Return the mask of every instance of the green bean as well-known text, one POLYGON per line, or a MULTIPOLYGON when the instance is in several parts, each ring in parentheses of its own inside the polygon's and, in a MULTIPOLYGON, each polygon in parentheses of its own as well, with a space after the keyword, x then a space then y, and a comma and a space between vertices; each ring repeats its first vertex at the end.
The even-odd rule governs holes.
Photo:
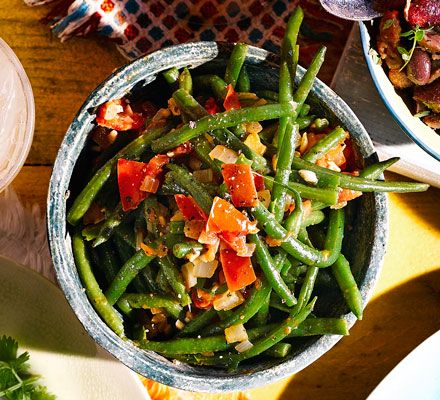
POLYGON ((303 155, 302 159, 309 162, 314 163, 320 159, 334 147, 340 143, 344 141, 347 136, 346 132, 342 127, 337 127, 332 131, 320 140, 314 145, 303 155))
POLYGON ((184 234, 184 230, 185 222, 183 221, 170 221, 169 224, 169 233, 172 234, 184 234))
POLYGON ((365 168, 360 172, 359 177, 367 179, 375 180, 376 179, 387 169, 394 164, 400 160, 400 158, 398 157, 394 157, 387 160, 381 161, 383 162, 378 162, 370 165, 365 168))
POLYGON ((116 166, 119 158, 133 159, 137 158, 148 149, 152 142, 170 130, 171 125, 168 122, 166 125, 149 129, 147 128, 144 133, 126 146, 102 166, 76 198, 67 215, 68 222, 72 225, 76 225, 87 211, 98 193, 110 177, 116 170, 116 166))
MULTIPOLYGON (((233 150, 244 153, 243 154, 248 158, 253 161, 253 168, 257 171, 265 171, 267 168, 267 162, 265 158, 256 153, 252 150, 233 134, 233 133, 226 129, 217 129, 211 132, 215 139, 233 150)), ((207 112, 194 98, 184 91, 178 90, 173 95, 173 96, 180 108, 192 118, 196 120, 208 116, 207 112)), ((212 159, 211 163, 215 163, 216 161, 212 159)), ((217 163, 216 168, 220 168, 217 163)))
POLYGON ((122 206, 119 204, 106 218, 100 226, 98 231, 96 235, 88 236, 87 238, 87 227, 83 229, 83 235, 85 234, 87 240, 93 240, 92 246, 96 247, 107 241, 113 233, 114 229, 121 224, 127 214, 122 210, 122 206))
POLYGON ((292 168, 297 170, 302 169, 306 169, 315 172, 318 177, 325 175, 340 176, 340 187, 365 192, 397 192, 401 193, 412 192, 419 192, 426 191, 429 187, 429 185, 421 183, 403 182, 390 182, 376 181, 344 174, 324 168, 308 162, 299 158, 295 157, 292 163, 292 168))
POLYGON ((103 273, 107 284, 111 283, 116 275, 119 269, 118 258, 116 253, 112 246, 107 242, 96 248, 97 256, 97 265, 103 273))
POLYGON ((232 355, 228 361, 227 359, 227 364, 230 369, 235 370, 240 362, 258 355, 265 351, 288 336, 291 331, 297 328, 299 324, 305 320, 312 311, 316 302, 316 297, 295 316, 291 316, 281 323, 278 326, 268 333, 266 337, 258 339, 249 350, 243 352, 237 355, 232 355))
POLYGON ((350 309, 356 317, 360 320, 362 319, 363 308, 362 303, 362 296, 359 290, 350 268, 350 265, 346 258, 341 254, 336 261, 332 266, 332 271, 341 290, 344 298, 346 302, 350 309))
POLYGON ((299 125, 299 129, 302 130, 303 130, 309 127, 313 121, 315 117, 314 115, 309 115, 305 116, 301 116, 296 119, 296 123, 299 125))
POLYGON ((270 90, 259 90, 261 91, 257 91, 256 94, 259 98, 263 98, 277 103, 279 102, 279 97, 277 92, 270 90))
POLYGON ((164 256, 166 257, 156 258, 158 264, 159 264, 165 275, 169 284, 175 292, 180 303, 183 307, 191 303, 190 299, 184 285, 182 277, 177 268, 169 256, 164 256))
POLYGON ((320 251, 304 244, 298 240, 292 237, 286 237, 287 233, 285 229, 275 220, 273 215, 260 203, 253 209, 252 214, 266 233, 275 240, 283 240, 281 247, 288 253, 297 259, 308 265, 313 265, 321 268, 330 266, 335 262, 340 253, 342 242, 344 227, 344 213, 343 209, 334 210, 330 210, 329 217, 329 227, 327 231, 325 246, 324 250, 320 251))
POLYGON ((285 358, 290 352, 292 347, 291 343, 279 342, 264 352, 264 355, 274 358, 285 358))
POLYGON ((155 284, 160 292, 167 294, 168 293, 172 293, 173 290, 169 284, 169 283, 163 270, 164 269, 159 269, 157 275, 156 274, 155 284))
MULTIPOLYGON (((287 190, 294 195, 294 191, 297 191, 302 197, 306 199, 315 200, 319 201, 327 206, 336 204, 338 201, 338 190, 330 188, 317 188, 313 187, 303 184, 295 182, 289 182, 286 186, 287 190)), ((274 182, 274 178, 268 176, 264 176, 264 182, 267 188, 271 190, 274 182)))
POLYGON ((176 83, 179 77, 179 71, 177 67, 173 67, 163 72, 162 73, 163 77, 164 77, 168 84, 172 84, 176 83))
POLYGON ((188 68, 185 67, 181 73, 180 74, 178 80, 179 84, 179 88, 184 90, 188 92, 190 95, 192 92, 192 78, 188 68))
POLYGON ((261 326, 266 324, 269 316, 269 312, 270 298, 271 290, 270 290, 266 297, 263 301, 260 308, 253 318, 252 323, 256 326, 261 326))
POLYGON ((315 131, 319 132, 325 129, 329 126, 329 121, 325 118, 316 118, 313 122, 311 126, 311 130, 312 129, 315 131))
POLYGON ((143 250, 139 250, 126 262, 124 264, 115 277, 110 286, 107 290, 105 294, 110 304, 113 306, 122 295, 125 291, 132 280, 136 277, 140 270, 146 267, 155 257, 146 255, 143 250))
POLYGON ((304 208, 302 202, 301 195, 295 190, 290 191, 292 192, 295 204, 295 208, 287 218, 284 224, 284 226, 288 232, 289 236, 297 237, 300 228, 303 223, 304 212, 304 208))
POLYGON ((194 82, 197 86, 206 87, 210 87, 218 101, 223 101, 227 94, 227 85, 225 81, 216 75, 203 75, 195 77, 194 82))
POLYGON ((256 245, 255 251, 255 255, 260 266, 265 276, 273 290, 283 299, 288 307, 290 307, 296 304, 296 300, 293 294, 287 286, 281 277, 280 273, 276 268, 272 258, 266 246, 257 234, 251 234, 247 236, 249 240, 256 245))
POLYGON ((216 310, 213 308, 209 308, 211 309, 205 311, 201 311, 197 316, 188 323, 185 326, 179 333, 178 336, 186 336, 197 333, 211 323, 211 322, 217 314, 216 310))
POLYGON ((226 68, 224 80, 227 84, 231 84, 234 89, 239 78, 240 73, 244 64, 248 50, 248 45, 241 43, 236 43, 232 51, 228 62, 226 68))
POLYGON ((239 77, 237 83, 237 88, 239 92, 246 92, 244 93, 250 92, 251 89, 249 75, 248 75, 246 67, 243 65, 242 69, 241 69, 239 77))
POLYGON ((291 307, 286 306, 282 299, 274 292, 272 292, 269 304, 271 308, 278 309, 276 310, 282 311, 288 314, 290 314, 292 309, 291 307))
MULTIPOLYGON (((320 176, 316 185, 316 187, 321 188, 326 188, 337 189, 340 185, 340 180, 339 176, 329 175, 323 175, 321 176, 320 176)), ((290 177, 290 181, 295 182, 304 183, 304 179, 299 175, 298 171, 293 170, 291 173, 290 177)))
POLYGON ((188 254, 196 252, 203 250, 203 245, 196 241, 185 241, 187 242, 183 242, 175 244, 174 243, 173 249, 173 253, 175 257, 180 259, 186 257, 188 254))
POLYGON ((285 261, 287 260, 287 254, 285 251, 281 250, 273 257, 273 260, 275 267, 277 271, 281 271, 285 261))
POLYGON ((202 185, 193 177, 191 173, 184 168, 173 164, 168 164, 167 168, 171 170, 171 173, 176 182, 189 192, 197 203, 206 214, 209 215, 211 208, 213 200, 212 198, 202 185))
POLYGON ((324 60, 326 51, 326 47, 322 46, 315 55, 312 60, 307 70, 303 76, 299 84, 297 89, 293 95, 293 101, 297 103, 298 105, 292 118, 294 122, 295 121, 313 85, 315 79, 319 71, 324 60))
POLYGON ((299 117, 306 117, 310 111, 311 108, 310 105, 309 105, 305 103, 301 108, 300 112, 299 113, 299 117))
POLYGON ((161 138, 154 140, 151 147, 154 152, 159 153, 171 149, 208 131, 235 126, 242 123, 254 121, 261 121, 268 120, 290 115, 295 112, 296 106, 295 102, 285 104, 269 104, 261 106, 232 110, 207 116, 200 119, 191 124, 187 124, 170 132, 161 138))
POLYGON ((261 282, 261 286, 258 288, 254 287, 251 292, 250 296, 247 298, 246 302, 236 309, 234 309, 230 316, 224 320, 210 326, 203 332, 204 336, 212 335, 220 332, 230 326, 237 324, 244 324, 250 320, 259 310, 263 301, 264 301, 271 290, 272 289, 264 277, 261 282))
POLYGON ((313 211, 302 221, 301 228, 305 228, 309 226, 316 225, 317 225, 324 221, 325 217, 325 215, 322 211, 318 210, 314 211, 313 211))
POLYGON ((124 338, 124 328, 122 318, 110 304, 104 295, 92 271, 92 267, 88 258, 85 244, 79 231, 76 231, 72 237, 72 249, 79 276, 84 286, 86 294, 95 309, 99 315, 115 333, 124 338))
POLYGON ((164 295, 150 293, 146 294, 126 293, 121 298, 122 301, 126 301, 133 308, 151 309, 152 308, 162 308, 166 310, 172 317, 178 319, 182 308, 180 304, 176 301, 168 296, 164 295))
POLYGON ((116 229, 116 233, 112 238, 121 260, 123 264, 124 263, 133 256, 136 244, 133 242, 125 240, 126 235, 125 228, 121 231, 121 225, 117 231, 116 229))
POLYGON ((295 58, 298 59, 297 40, 299 32, 304 16, 303 11, 301 7, 297 6, 292 14, 289 19, 287 23, 285 34, 283 39, 281 51, 281 61, 288 61, 289 70, 292 83, 295 81, 296 71, 297 66, 295 62, 295 58))
POLYGON ((299 131, 298 125, 295 125, 288 121, 286 127, 282 144, 279 149, 277 165, 272 192, 271 210, 279 223, 283 219, 286 202, 286 197, 287 191, 286 186, 289 182, 292 161, 294 157, 296 140, 299 131))
MULTIPOLYGON (((292 82, 290 78, 289 69, 287 64, 287 60, 282 60, 280 65, 279 84, 279 100, 280 104, 284 104, 288 103, 292 101, 292 82)), ((287 116, 282 116, 284 117, 280 117, 277 135, 278 150, 277 154, 278 158, 280 157, 279 150, 283 148, 283 143, 284 137, 287 127, 288 122, 292 120, 287 116)))

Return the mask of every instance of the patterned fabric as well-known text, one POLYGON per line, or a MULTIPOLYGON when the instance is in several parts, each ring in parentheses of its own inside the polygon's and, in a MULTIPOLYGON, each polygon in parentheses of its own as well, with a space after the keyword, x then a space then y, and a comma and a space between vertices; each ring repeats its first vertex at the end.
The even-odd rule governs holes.
MULTIPOLYGON (((317 0, 151 0, 58 0, 46 21, 51 20, 53 32, 63 41, 75 35, 85 35, 94 31, 114 41, 125 55, 130 59, 169 45, 191 41, 208 41, 245 42, 277 53, 283 36, 285 23, 298 2, 303 8, 307 17, 302 27, 300 39, 301 49, 300 64, 307 65, 320 44, 326 44, 329 48, 327 59, 320 77, 326 81, 330 81, 340 56, 351 26, 350 22, 338 19, 324 11, 317 0)), ((29 5, 38 4, 43 0, 25 0, 29 5)))

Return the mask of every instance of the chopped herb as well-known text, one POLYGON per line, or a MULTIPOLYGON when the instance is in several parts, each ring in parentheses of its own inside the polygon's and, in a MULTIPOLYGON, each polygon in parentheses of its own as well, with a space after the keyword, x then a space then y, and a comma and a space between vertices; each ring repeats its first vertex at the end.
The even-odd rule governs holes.
POLYGON ((401 34, 400 36, 408 38, 409 41, 412 41, 412 46, 410 50, 406 50, 405 48, 401 47, 397 47, 398 52, 401 54, 403 61, 405 61, 404 65, 400 69, 401 72, 407 65, 411 59, 417 44, 419 42, 423 39, 426 32, 433 28, 424 29, 420 28, 420 26, 416 24, 415 28, 401 34))
POLYGON ((383 27, 383 29, 387 29, 391 27, 394 23, 394 20, 393 19, 389 19, 385 21, 383 27))
POLYGON ((27 399, 28 400, 56 400, 55 396, 49 393, 45 387, 36 385, 36 381, 41 378, 37 375, 33 375, 29 373, 30 366, 28 362, 30 357, 28 351, 18 355, 18 343, 14 338, 4 336, 0 338, 0 397, 9 400, 27 399))
POLYGON ((372 58, 373 62, 378 65, 379 65, 383 62, 382 61, 377 51, 372 48, 370 48, 368 53, 372 58))
POLYGON ((422 118, 429 115, 430 113, 430 111, 428 110, 424 111, 423 111, 416 114, 414 114, 414 117, 418 118, 422 118))

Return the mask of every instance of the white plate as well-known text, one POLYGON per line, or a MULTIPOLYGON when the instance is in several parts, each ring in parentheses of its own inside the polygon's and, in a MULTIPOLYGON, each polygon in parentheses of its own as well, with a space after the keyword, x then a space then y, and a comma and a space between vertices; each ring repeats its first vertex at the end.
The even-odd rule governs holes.
POLYGON ((417 347, 396 366, 384 379, 369 396, 367 400, 381 400, 385 399, 408 400, 436 400, 440 399, 440 331, 439 331, 427 339, 417 347))
POLYGON ((0 335, 10 335, 19 342, 19 351, 27 350, 30 354, 31 371, 42 376, 41 383, 47 386, 50 392, 56 395, 58 399, 67 400, 149 400, 149 396, 136 374, 95 344, 81 326, 59 289, 50 282, 33 271, 0 256, 0 335))

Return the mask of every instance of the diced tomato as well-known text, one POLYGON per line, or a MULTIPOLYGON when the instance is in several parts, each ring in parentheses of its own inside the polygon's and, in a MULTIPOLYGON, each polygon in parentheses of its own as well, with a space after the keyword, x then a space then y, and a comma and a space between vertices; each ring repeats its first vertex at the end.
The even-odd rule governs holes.
POLYGON ((189 154, 194 150, 193 146, 191 142, 187 141, 172 150, 171 149, 168 153, 167 151, 167 156, 172 158, 187 154, 189 154))
POLYGON ((338 203, 346 202, 354 199, 361 196, 362 194, 362 192, 344 188, 344 189, 341 190, 338 195, 338 203))
POLYGON ((121 201, 124 212, 125 211, 136 209, 139 204, 147 197, 147 193, 140 189, 141 186, 147 171, 147 164, 140 162, 123 159, 122 158, 118 160, 117 168, 118 184, 121 201))
POLYGON ((238 234, 227 232, 223 232, 218 234, 218 236, 222 241, 222 243, 236 252, 240 254, 244 254, 247 253, 246 238, 247 237, 243 234, 238 234))
POLYGON ((262 175, 255 173, 253 173, 254 183, 257 192, 258 192, 265 189, 264 177, 262 175))
POLYGON ((147 164, 147 167, 146 174, 155 177, 160 174, 163 170, 163 167, 170 162, 170 157, 166 156, 168 155, 159 154, 151 158, 147 164))
POLYGON ((206 100, 205 104, 205 108, 208 113, 212 115, 218 113, 220 110, 214 98, 212 97, 210 97, 206 100))
POLYGON ((176 194, 174 197, 176 201, 177 205, 179 209, 187 220, 202 220, 206 221, 208 218, 204 211, 200 208, 196 202, 193 197, 180 194, 176 194))
POLYGON ((230 249, 222 249, 220 252, 220 259, 228 288, 231 292, 239 290, 253 283, 256 279, 256 277, 252 266, 250 257, 239 257, 236 252, 230 249))
POLYGON ((214 299, 214 295, 201 289, 197 289, 192 291, 191 296, 192 301, 195 307, 199 309, 203 309, 206 310, 211 308, 213 304, 214 299))
POLYGON ((213 203, 209 216, 207 224, 207 232, 222 233, 227 232, 237 234, 241 233, 247 235, 250 230, 255 230, 255 224, 250 221, 246 216, 239 211, 229 202, 219 197, 215 197, 213 203))
POLYGON ((346 160, 345 164, 342 164, 340 167, 342 171, 353 171, 357 168, 357 164, 356 155, 353 147, 353 143, 351 139, 349 138, 345 140, 345 145, 346 145, 343 151, 344 156, 346 160))
POLYGON ((238 96, 231 84, 230 83, 227 87, 227 93, 223 103, 223 106, 226 111, 228 111, 236 109, 240 109, 241 107, 238 96))
POLYGON ((242 164, 222 164, 222 173, 224 180, 232 199, 233 204, 237 207, 252 207, 256 205, 258 201, 257 193, 250 165, 242 164))
POLYGON ((118 99, 114 100, 111 100, 98 107, 96 121, 98 125, 119 131, 124 131, 132 129, 139 129, 144 125, 145 121, 142 115, 133 112, 130 107, 124 99, 118 99))

